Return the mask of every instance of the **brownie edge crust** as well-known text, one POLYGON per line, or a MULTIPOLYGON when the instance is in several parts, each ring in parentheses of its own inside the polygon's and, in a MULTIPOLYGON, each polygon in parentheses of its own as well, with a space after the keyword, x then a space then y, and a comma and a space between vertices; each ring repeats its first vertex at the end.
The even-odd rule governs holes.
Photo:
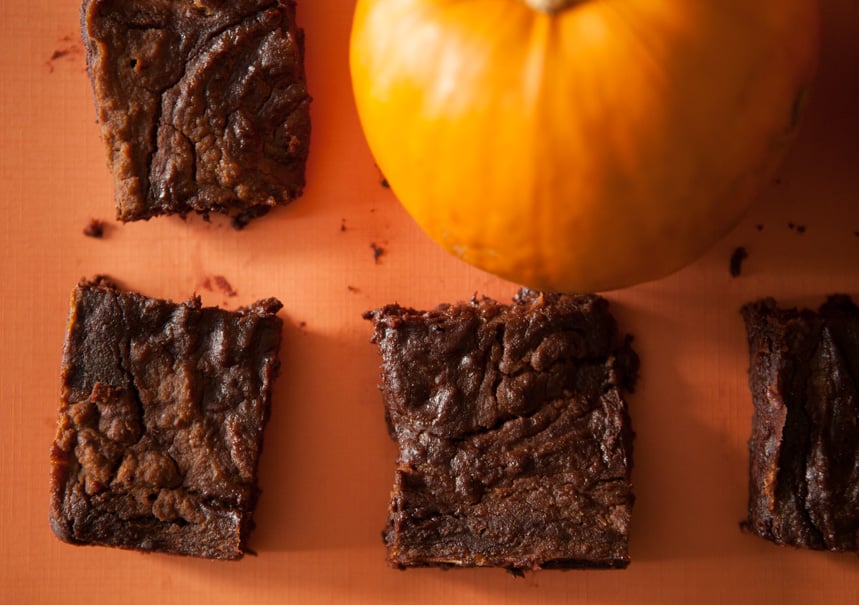
POLYGON ((73 291, 61 372, 61 398, 56 438, 52 448, 50 525, 57 536, 67 542, 222 559, 240 559, 246 551, 258 494, 257 466, 269 411, 271 386, 279 368, 278 353, 283 321, 275 315, 282 305, 275 299, 266 299, 234 312, 202 306, 197 298, 178 304, 121 291, 104 279, 82 283, 73 291))
POLYGON ((509 307, 485 297, 424 312, 392 305, 364 314, 374 323, 373 340, 381 355, 381 389, 389 432, 399 449, 384 539, 389 564, 394 567, 502 567, 514 572, 553 568, 623 568, 629 564, 628 541, 633 495, 630 481, 633 435, 622 391, 633 388, 639 362, 627 339, 620 341, 606 300, 595 295, 571 296, 520 290, 509 307))
POLYGON ((859 344, 859 309, 848 296, 830 296, 818 311, 781 308, 770 298, 747 304, 741 310, 746 326, 750 356, 749 381, 754 408, 750 441, 749 517, 742 525, 744 529, 777 544, 819 550, 859 552, 859 344))
POLYGON ((81 9, 82 35, 101 133, 113 178, 118 220, 125 222, 172 214, 228 214, 237 229, 279 204, 285 204, 302 195, 310 134, 310 100, 305 79, 303 31, 295 25, 295 0, 84 0, 81 9))

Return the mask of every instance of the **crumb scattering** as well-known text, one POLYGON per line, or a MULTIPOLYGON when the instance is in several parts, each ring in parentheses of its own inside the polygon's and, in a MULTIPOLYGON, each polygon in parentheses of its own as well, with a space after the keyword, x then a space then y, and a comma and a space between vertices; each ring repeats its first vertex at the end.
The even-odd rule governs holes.
POLYGON ((74 61, 78 56, 83 56, 83 48, 81 43, 75 42, 71 36, 67 35, 60 38, 61 42, 65 43, 64 47, 54 49, 46 62, 49 72, 53 74, 54 68, 54 63, 59 60, 64 58, 70 62, 74 61))
POLYGON ((375 264, 379 264, 379 260, 381 256, 385 253, 385 249, 374 242, 370 244, 370 246, 373 252, 373 256, 375 264))
POLYGON ((237 292, 223 275, 214 275, 212 278, 214 285, 220 289, 225 295, 229 297, 233 297, 237 295, 237 292))
POLYGON ((730 258, 729 270, 732 277, 736 277, 740 276, 742 269, 742 264, 745 259, 748 258, 748 252, 745 247, 740 246, 734 250, 730 258))
POLYGON ((105 222, 99 219, 92 218, 83 229, 83 234, 88 237, 99 239, 103 238, 105 233, 105 222))

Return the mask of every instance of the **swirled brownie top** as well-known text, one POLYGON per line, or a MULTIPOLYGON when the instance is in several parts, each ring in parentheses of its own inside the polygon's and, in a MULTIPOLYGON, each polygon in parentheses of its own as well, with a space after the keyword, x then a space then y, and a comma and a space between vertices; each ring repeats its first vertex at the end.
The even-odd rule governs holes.
POLYGON ((628 563, 628 534, 633 497, 630 479, 632 434, 622 391, 634 383, 638 358, 619 338, 606 300, 596 296, 567 296, 521 291, 510 306, 484 298, 423 312, 392 305, 365 314, 375 325, 373 339, 380 349, 382 370, 381 388, 390 432, 399 449, 385 538, 389 563, 396 567, 431 566, 497 566, 516 572, 536 568, 625 567, 628 563))
POLYGON ((270 403, 270 390, 277 371, 282 322, 275 314, 281 303, 271 298, 237 311, 201 307, 199 298, 178 304, 116 289, 111 283, 101 280, 79 284, 73 293, 62 367, 62 394, 56 440, 52 448, 51 525, 58 537, 73 544, 92 544, 212 558, 236 559, 244 555, 257 497, 257 465, 270 403))
POLYGON ((309 102, 303 67, 303 32, 295 26, 295 2, 288 0, 87 0, 82 5, 82 32, 100 126, 114 180, 117 215, 120 221, 147 219, 156 215, 218 212, 230 215, 236 228, 301 194, 310 133, 309 102))

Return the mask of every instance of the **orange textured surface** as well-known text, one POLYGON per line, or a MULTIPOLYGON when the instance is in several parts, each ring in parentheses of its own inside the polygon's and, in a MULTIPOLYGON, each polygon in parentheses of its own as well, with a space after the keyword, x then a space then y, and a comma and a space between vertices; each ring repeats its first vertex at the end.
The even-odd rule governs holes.
POLYGON ((378 361, 362 311, 393 301, 421 308, 470 297, 475 291, 508 301, 516 287, 470 268, 438 249, 420 232, 382 183, 358 126, 348 79, 347 47, 352 1, 304 0, 298 17, 307 34, 307 73, 313 96, 313 131, 306 195, 237 233, 222 220, 164 218, 123 226, 113 222, 112 184, 99 138, 79 35, 77 1, 6 0, 0 4, 0 230, 2 301, 0 310, 0 603, 342 603, 829 603, 856 603, 859 561, 855 556, 782 549, 740 532, 737 522, 744 517, 751 400, 746 384, 747 352, 738 308, 749 299, 772 294, 786 304, 816 305, 831 291, 859 295, 859 6, 854 0, 824 0, 824 45, 820 77, 800 139, 775 180, 741 224, 697 263, 664 280, 607 294, 624 329, 634 332, 643 367, 639 390, 629 398, 636 439, 634 479, 638 499, 634 513, 630 569, 620 572, 544 572, 517 579, 499 570, 397 571, 387 568, 381 537, 396 450, 386 434, 378 390, 378 361), (206 303, 232 308, 269 295, 285 302, 282 360, 260 471, 262 494, 252 544, 260 555, 231 564, 63 544, 52 535, 47 522, 49 459, 58 403, 60 358, 70 290, 81 277, 104 272, 142 293, 179 300, 198 292, 206 303), (749 251, 740 277, 731 278, 727 261, 737 245, 749 251), (93 217, 108 221, 104 239, 86 238, 81 231, 93 217), (214 276, 223 276, 236 292, 229 297, 214 276))

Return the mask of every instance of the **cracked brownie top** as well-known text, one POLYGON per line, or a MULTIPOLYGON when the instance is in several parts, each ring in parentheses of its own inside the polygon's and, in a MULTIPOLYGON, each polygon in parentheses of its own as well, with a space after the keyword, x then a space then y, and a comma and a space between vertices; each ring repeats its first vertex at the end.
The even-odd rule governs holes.
POLYGON ((309 98, 304 75, 302 31, 295 26, 295 3, 290 0, 85 0, 82 7, 82 32, 100 126, 114 180, 118 219, 124 221, 147 219, 155 215, 217 212, 229 214, 238 228, 276 204, 289 202, 302 193, 310 133, 309 98))
POLYGON ((830 296, 818 310, 779 307, 773 298, 751 302, 742 308, 750 354, 749 382, 754 404, 750 448, 749 516, 743 527, 775 543, 813 549, 859 552, 859 383, 859 308, 847 295, 830 296))
POLYGON ((273 298, 234 312, 202 307, 198 298, 179 304, 118 290, 104 279, 80 284, 73 293, 62 367, 62 397, 56 440, 52 450, 51 524, 58 537, 71 543, 98 544, 216 558, 239 558, 244 552, 257 496, 256 469, 269 408, 271 384, 276 374, 282 322, 275 314, 281 305, 273 298))
POLYGON ((374 339, 382 357, 382 390, 390 433, 399 446, 394 489, 384 536, 392 566, 501 566, 515 571, 543 567, 624 567, 628 563, 627 540, 633 498, 630 481, 632 434, 621 389, 633 387, 638 362, 627 341, 621 344, 606 300, 597 296, 563 296, 521 291, 509 307, 485 298, 424 312, 391 305, 365 315, 374 322, 374 339))

